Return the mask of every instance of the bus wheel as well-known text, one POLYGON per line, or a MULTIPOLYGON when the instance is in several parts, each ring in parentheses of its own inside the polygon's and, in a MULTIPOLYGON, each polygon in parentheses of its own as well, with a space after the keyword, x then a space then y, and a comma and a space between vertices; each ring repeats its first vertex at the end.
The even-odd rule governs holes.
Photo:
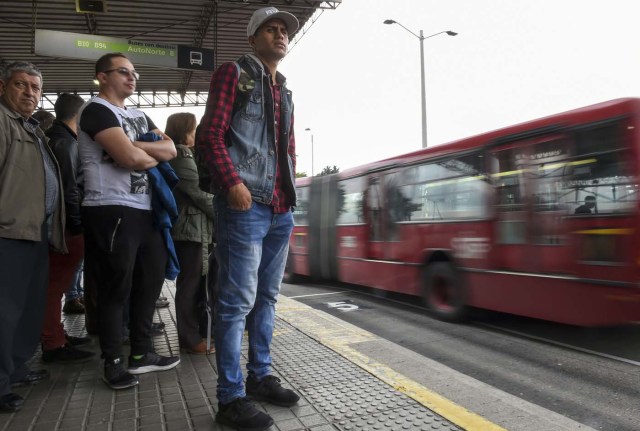
POLYGON ((452 264, 447 262, 434 262, 427 266, 424 273, 424 300, 431 313, 438 319, 451 322, 464 320, 467 315, 468 309, 466 305, 466 293, 460 276, 452 264))

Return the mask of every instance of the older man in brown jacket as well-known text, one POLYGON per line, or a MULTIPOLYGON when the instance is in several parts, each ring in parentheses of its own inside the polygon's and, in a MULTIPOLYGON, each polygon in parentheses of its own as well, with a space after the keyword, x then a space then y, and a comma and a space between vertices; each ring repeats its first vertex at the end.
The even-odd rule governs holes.
POLYGON ((64 212, 60 178, 58 165, 47 144, 47 139, 32 116, 42 92, 42 75, 35 66, 29 63, 18 62, 5 65, 0 74, 0 413, 11 413, 21 409, 23 398, 12 392, 11 387, 33 384, 50 376, 46 370, 32 371, 26 363, 34 353, 38 343, 42 325, 48 280, 48 256, 49 246, 61 252, 66 252, 64 237, 64 212))

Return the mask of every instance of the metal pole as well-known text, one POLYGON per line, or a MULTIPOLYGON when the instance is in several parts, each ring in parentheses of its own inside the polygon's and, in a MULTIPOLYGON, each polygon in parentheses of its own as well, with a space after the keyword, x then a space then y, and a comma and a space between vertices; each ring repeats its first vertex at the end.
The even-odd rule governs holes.
POLYGON ((422 147, 425 148, 427 147, 427 122, 426 101, 425 78, 425 71, 424 48, 424 39, 423 32, 421 29, 419 36, 420 42, 420 48, 421 70, 421 104, 422 126, 422 147))
POLYGON ((314 174, 314 141, 313 132, 311 128, 305 128, 305 132, 306 131, 310 132, 311 138, 311 165, 312 163, 311 170, 311 175, 313 178, 314 174))
POLYGON ((422 147, 427 148, 427 123, 426 100, 425 70, 424 49, 424 40, 444 33, 450 36, 455 36, 459 33, 450 30, 438 32, 425 37, 422 30, 419 31, 419 35, 415 33, 397 21, 391 19, 387 19, 382 23, 387 24, 397 24, 420 40, 420 50, 421 72, 421 98, 422 132, 422 147))

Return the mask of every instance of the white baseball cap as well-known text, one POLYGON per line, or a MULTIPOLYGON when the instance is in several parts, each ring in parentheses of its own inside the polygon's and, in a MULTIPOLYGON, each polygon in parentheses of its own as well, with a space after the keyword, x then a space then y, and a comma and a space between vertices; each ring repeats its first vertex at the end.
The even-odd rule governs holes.
POLYGON ((253 14, 247 26, 247 36, 253 36, 261 25, 265 22, 272 19, 279 19, 283 21, 290 35, 293 33, 299 28, 299 20, 292 14, 285 11, 280 11, 274 7, 266 7, 256 10, 253 14))

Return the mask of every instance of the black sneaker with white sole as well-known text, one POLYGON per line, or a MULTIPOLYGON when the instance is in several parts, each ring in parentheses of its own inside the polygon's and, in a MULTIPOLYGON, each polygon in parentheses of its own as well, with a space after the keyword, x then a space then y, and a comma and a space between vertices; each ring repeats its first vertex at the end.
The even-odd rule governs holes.
POLYGON ((131 374, 125 369, 123 362, 121 358, 117 358, 112 360, 105 360, 103 380, 109 387, 116 390, 129 388, 138 385, 139 382, 138 377, 131 374))
POLYGON ((129 357, 129 366, 128 371, 132 374, 141 374, 158 371, 163 371, 171 369, 177 366, 180 362, 180 358, 177 356, 167 357, 158 355, 154 352, 147 352, 144 356, 139 359, 136 359, 132 356, 129 357))
POLYGON ((218 403, 218 411, 215 417, 216 422, 227 425, 238 431, 262 431, 266 430, 273 425, 274 421, 268 414, 256 408, 254 404, 245 397, 235 399, 229 403, 225 404, 218 403))

